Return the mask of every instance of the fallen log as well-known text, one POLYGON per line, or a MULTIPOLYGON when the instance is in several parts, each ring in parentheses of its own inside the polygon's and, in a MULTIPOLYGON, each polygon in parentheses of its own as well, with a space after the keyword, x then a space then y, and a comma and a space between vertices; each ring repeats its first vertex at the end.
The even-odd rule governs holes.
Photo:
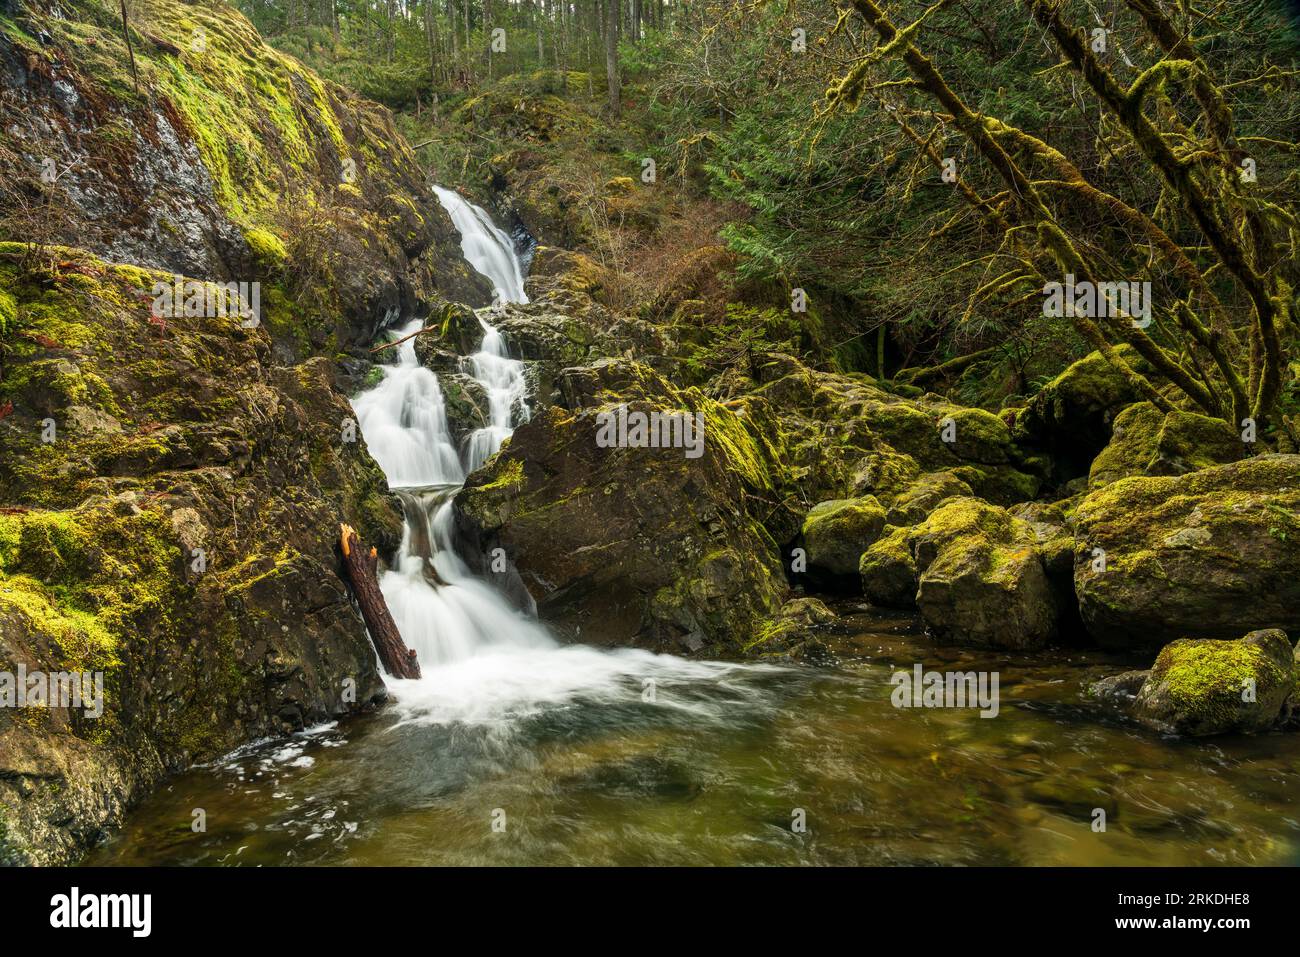
POLYGON ((432 326, 428 326, 415 331, 401 338, 384 343, 369 350, 371 354, 403 343, 421 334, 428 332, 438 331, 438 327, 432 326))
POLYGON ((419 679, 421 674, 415 650, 406 648, 379 587, 377 572, 377 553, 375 548, 365 549, 356 531, 350 525, 342 524, 340 528, 340 544, 345 569, 354 595, 384 669, 392 678, 419 679))

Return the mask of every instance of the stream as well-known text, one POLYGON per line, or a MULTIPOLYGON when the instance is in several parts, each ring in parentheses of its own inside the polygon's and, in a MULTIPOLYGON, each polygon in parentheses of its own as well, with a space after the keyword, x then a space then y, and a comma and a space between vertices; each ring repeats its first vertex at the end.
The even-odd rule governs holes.
MULTIPOLYGON (((1015 655, 934 647, 913 620, 845 603, 836 663, 827 666, 697 661, 639 651, 564 646, 472 572, 452 548, 452 499, 467 475, 488 459, 529 415, 522 363, 510 357, 500 334, 484 319, 482 345, 462 363, 488 395, 488 421, 459 448, 452 438, 437 375, 419 365, 411 339, 377 385, 352 400, 367 445, 402 501, 406 522, 401 548, 380 584, 404 639, 418 654, 424 677, 414 682, 390 681, 391 702, 379 713, 310 729, 288 739, 255 743, 168 782, 133 812, 121 834, 86 857, 86 864, 300 865, 999 864, 1300 864, 1300 736, 1277 734, 1196 742, 1167 739, 1109 720, 1081 694, 1089 681, 1139 664, 1088 650, 1015 655), (998 671, 1002 704, 997 719, 982 719, 977 709, 895 709, 889 676, 917 663, 933 669, 998 671), (207 831, 191 831, 194 808, 206 811, 207 831), (1093 831, 1097 808, 1106 811, 1106 831, 1093 831)), ((445 188, 435 190, 460 233, 465 260, 492 282, 499 300, 525 302, 522 266, 511 241, 483 210, 445 188)), ((392 332, 401 337, 419 327, 419 320, 392 332)))

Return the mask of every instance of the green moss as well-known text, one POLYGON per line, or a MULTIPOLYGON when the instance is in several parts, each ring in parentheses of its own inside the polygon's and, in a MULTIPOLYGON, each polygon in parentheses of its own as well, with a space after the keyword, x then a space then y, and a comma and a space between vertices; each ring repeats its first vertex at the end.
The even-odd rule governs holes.
POLYGON ((1260 697, 1283 682, 1291 683, 1295 678, 1277 665, 1260 646, 1247 641, 1181 640, 1170 643, 1160 653, 1153 668, 1153 677, 1158 676, 1164 681, 1171 700, 1180 710, 1196 718, 1216 717, 1221 713, 1232 714, 1241 705, 1243 688, 1253 680, 1260 697))
POLYGON ((282 240, 272 232, 261 228, 251 228, 244 233, 245 240, 248 244, 259 267, 269 272, 275 272, 282 268, 288 260, 288 252, 282 240))
MULTIPOLYGON (((18 322, 17 304, 13 295, 6 288, 0 287, 0 337, 6 337, 16 331, 18 322)), ((3 282, 5 277, 0 276, 0 282, 3 282)))
POLYGON ((1010 542, 1013 528, 1013 519, 1006 511, 974 498, 963 497, 951 499, 940 506, 917 528, 917 534, 931 536, 948 542, 952 542, 971 537, 986 537, 997 542, 1010 542))
POLYGON ((496 468, 492 481, 475 487, 481 492, 496 492, 519 489, 524 483, 524 474, 523 461, 516 459, 503 457, 498 460, 501 464, 496 468))
POLYGON ((171 633, 183 588, 174 575, 182 557, 171 537, 170 523, 162 512, 148 511, 119 513, 111 506, 102 503, 67 511, 36 511, 0 516, 0 604, 20 612, 34 630, 52 640, 63 656, 62 664, 87 670, 105 670, 117 666, 121 645, 145 634, 171 633))
POLYGON ((704 440, 706 449, 720 447, 726 467, 740 476, 743 481, 755 490, 772 491, 778 483, 773 474, 774 450, 765 436, 756 437, 736 413, 721 404, 696 393, 697 406, 704 416, 705 428, 704 440))

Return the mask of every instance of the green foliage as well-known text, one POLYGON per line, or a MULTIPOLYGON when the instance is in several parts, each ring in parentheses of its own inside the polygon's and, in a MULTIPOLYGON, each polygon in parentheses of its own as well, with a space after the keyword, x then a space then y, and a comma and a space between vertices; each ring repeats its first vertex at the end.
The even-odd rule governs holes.
POLYGON ((703 380, 728 368, 737 367, 749 373, 753 363, 765 353, 780 352, 798 356, 802 354, 799 344, 802 337, 802 328, 794 314, 771 308, 758 308, 730 301, 726 306, 724 321, 708 329, 706 342, 694 348, 686 358, 686 366, 695 378, 703 380))

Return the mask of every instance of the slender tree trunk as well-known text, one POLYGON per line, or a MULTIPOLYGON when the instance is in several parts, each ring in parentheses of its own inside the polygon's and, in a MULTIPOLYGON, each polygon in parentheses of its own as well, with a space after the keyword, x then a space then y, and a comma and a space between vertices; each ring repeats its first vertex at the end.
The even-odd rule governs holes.
POLYGON ((605 0, 607 14, 605 44, 606 68, 609 91, 609 107, 612 114, 617 117, 620 113, 621 105, 621 86, 619 73, 617 48, 619 35, 621 0, 605 0))
POLYGON ((131 40, 129 34, 129 30, 127 9, 125 0, 120 0, 120 2, 124 40, 127 48, 132 72, 135 91, 139 94, 139 85, 138 74, 131 40))
MULTIPOLYGON (((435 91, 438 83, 437 66, 437 49, 433 13, 433 0, 424 0, 424 14, 427 50, 429 60, 431 89, 435 91)), ((436 92, 432 94, 436 98, 436 92)))
POLYGON ((455 0, 447 0, 447 11, 448 21, 450 28, 450 44, 452 63, 454 68, 459 58, 459 27, 456 12, 455 0))
POLYGON ((537 50, 538 68, 542 70, 545 66, 544 41, 544 20, 542 4, 541 0, 534 0, 534 13, 536 24, 536 32, 537 50))

